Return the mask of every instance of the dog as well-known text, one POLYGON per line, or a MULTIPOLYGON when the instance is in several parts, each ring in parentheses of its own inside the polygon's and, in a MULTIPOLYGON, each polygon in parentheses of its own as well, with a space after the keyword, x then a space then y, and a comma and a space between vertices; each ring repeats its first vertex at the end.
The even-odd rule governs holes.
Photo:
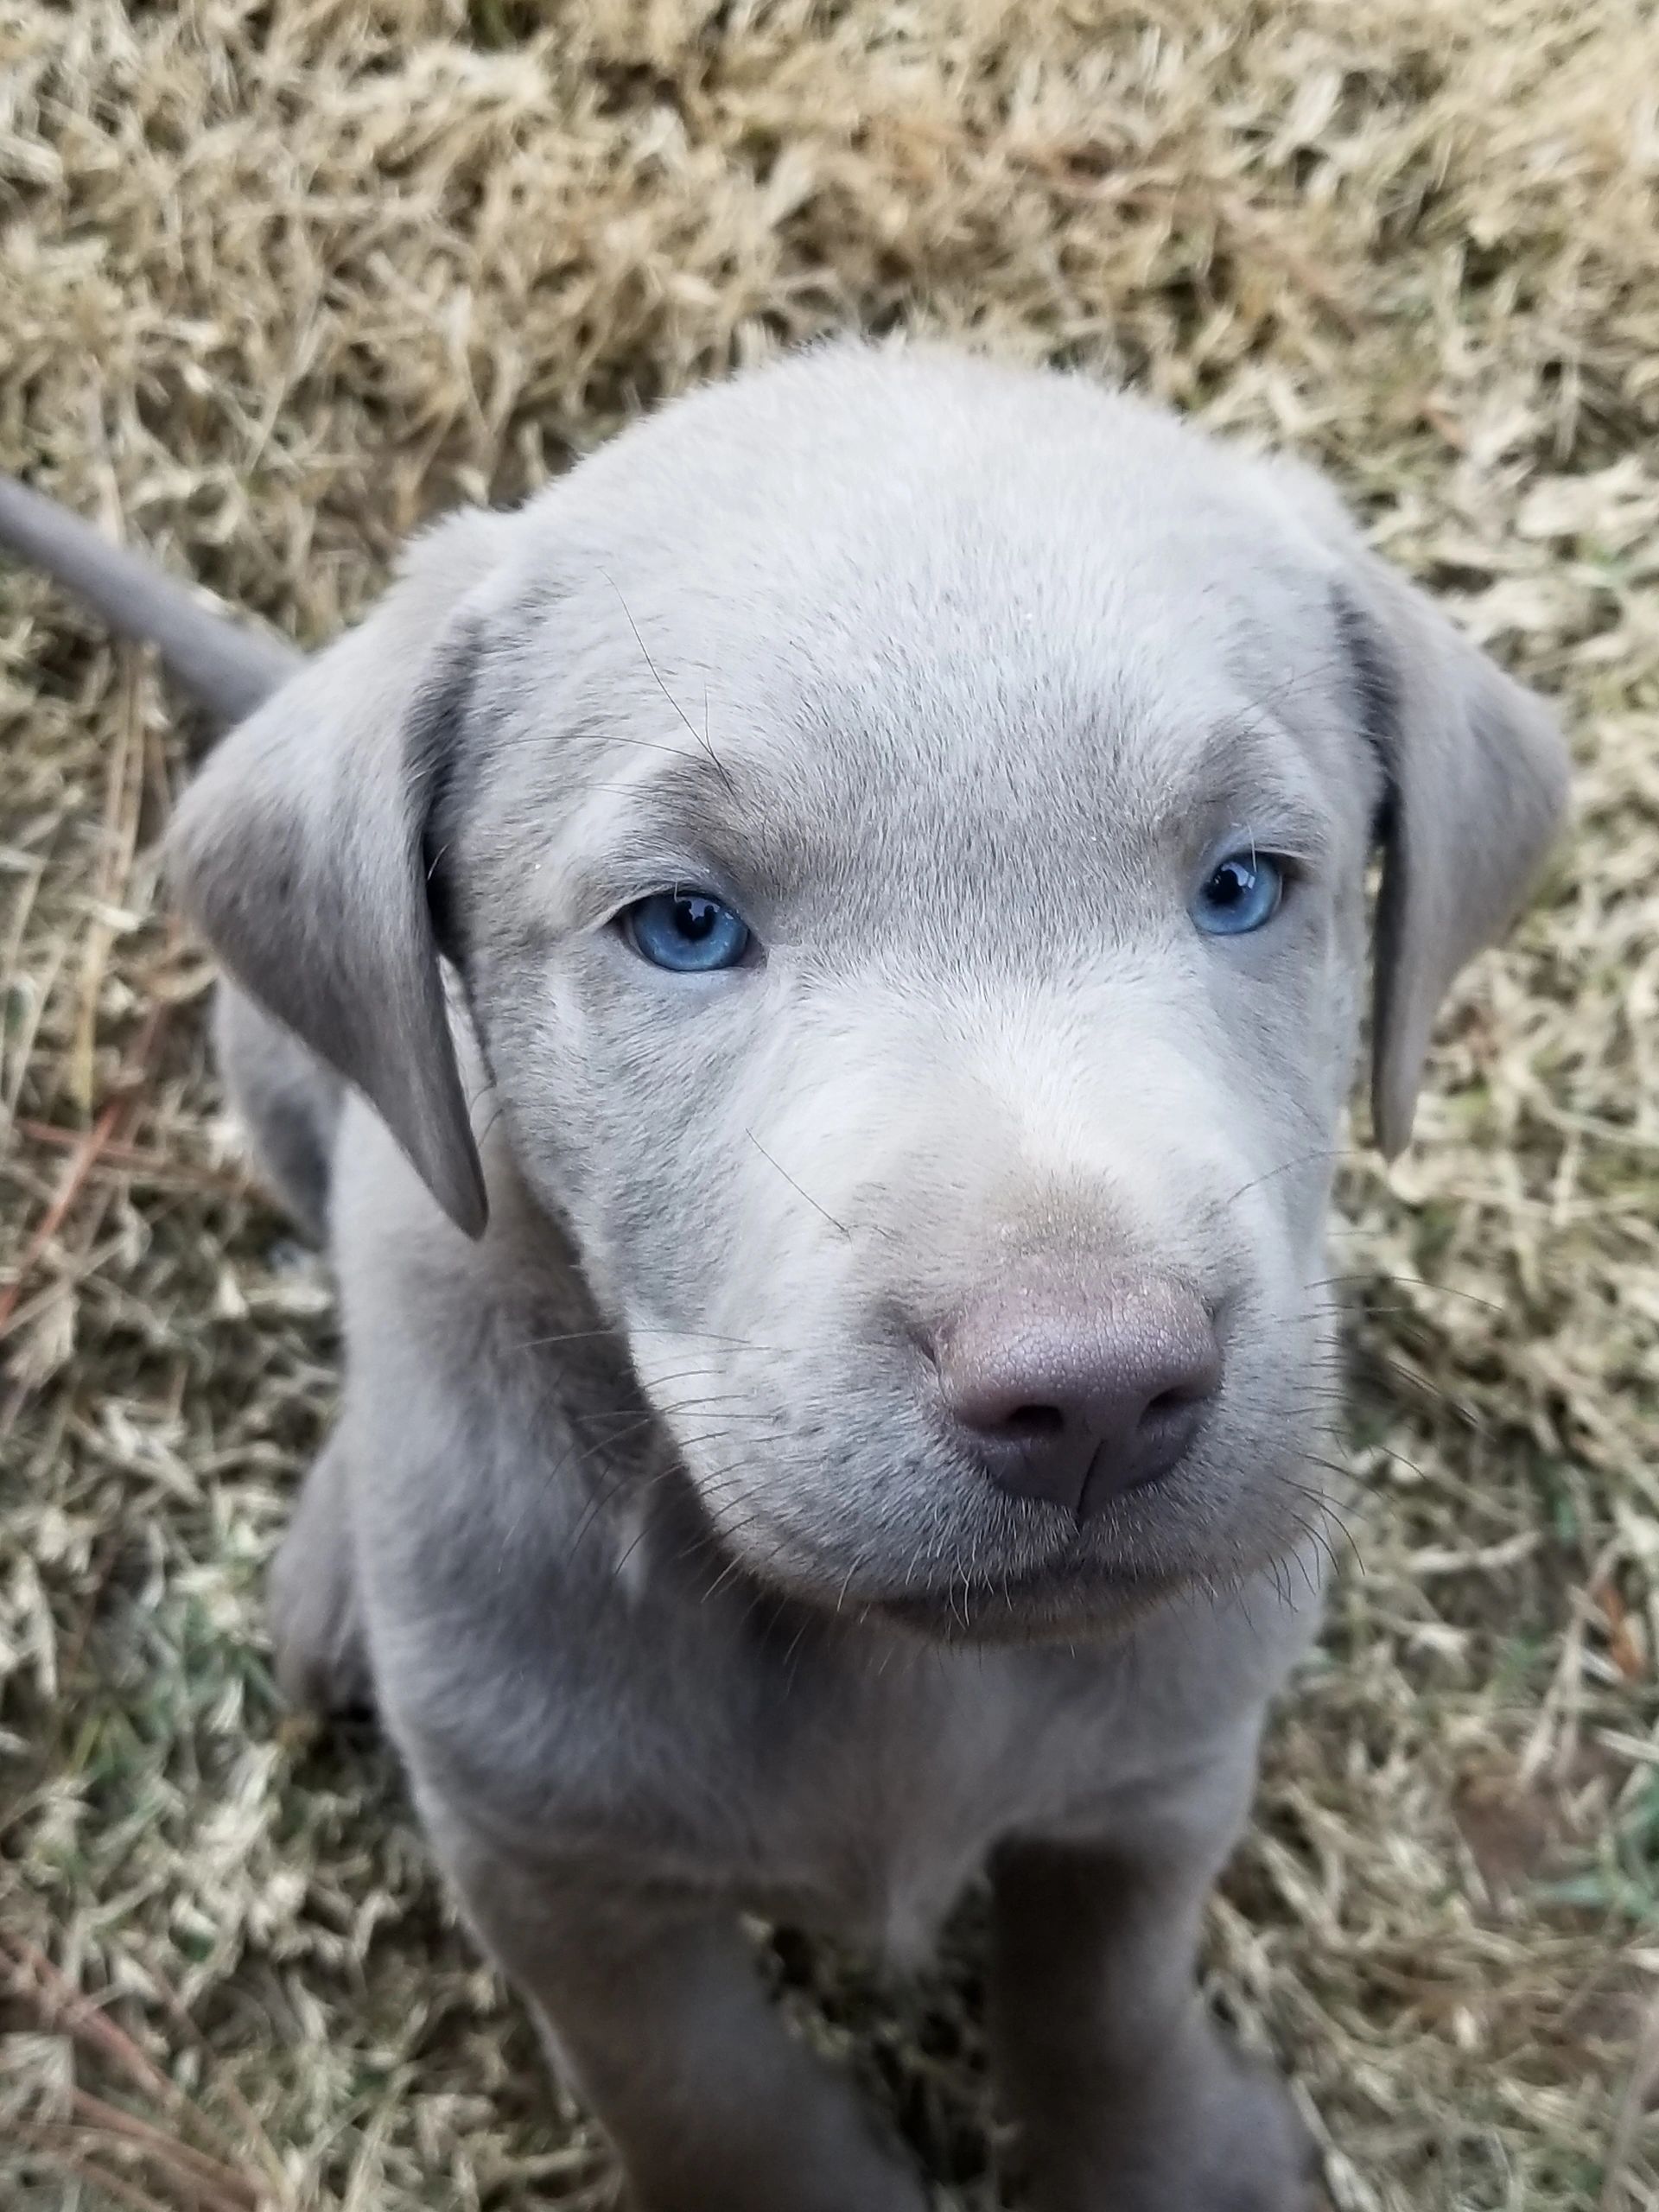
POLYGON ((1072 376, 844 341, 677 399, 512 512, 462 512, 425 534, 362 625, 304 664, 224 624, 12 486, 0 530, 182 670, 237 724, 186 794, 170 837, 174 880, 228 975, 219 1015, 223 1073, 269 1178, 337 1267, 346 1351, 342 1409, 274 1570, 274 1637, 289 1694, 323 1708, 372 1698, 466 1916, 606 2129, 648 2212, 919 2212, 923 2183, 767 2007, 738 1926, 746 1911, 913 1954, 975 1877, 989 1876, 991 2050, 1040 2212, 1289 2212, 1310 2190, 1310 2145, 1285 2089, 1232 2050, 1198 1999, 1193 1959, 1206 1897, 1246 1819, 1266 1709, 1316 1630, 1339 1355, 1322 1236, 1358 1043, 1375 853, 1372 1125, 1386 1154, 1406 1143, 1437 1008, 1456 974, 1518 911, 1563 817, 1567 760, 1551 715, 1377 557, 1323 481, 1072 376))

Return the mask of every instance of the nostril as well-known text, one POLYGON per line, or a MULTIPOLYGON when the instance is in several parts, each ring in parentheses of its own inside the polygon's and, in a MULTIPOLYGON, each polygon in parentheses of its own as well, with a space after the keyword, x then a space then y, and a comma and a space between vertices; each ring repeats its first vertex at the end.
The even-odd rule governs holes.
POLYGON ((1211 1395, 1211 1388, 1207 1381, 1190 1382, 1168 1388, 1152 1399, 1146 1408, 1145 1418, 1154 1421, 1186 1413, 1211 1395))
POLYGON ((995 1425, 999 1431, 1012 1440, 1021 1441, 1040 1441, 1057 1437, 1065 1427, 1065 1415, 1060 1408, 1051 1404, 1032 1403, 1017 1406, 995 1425))

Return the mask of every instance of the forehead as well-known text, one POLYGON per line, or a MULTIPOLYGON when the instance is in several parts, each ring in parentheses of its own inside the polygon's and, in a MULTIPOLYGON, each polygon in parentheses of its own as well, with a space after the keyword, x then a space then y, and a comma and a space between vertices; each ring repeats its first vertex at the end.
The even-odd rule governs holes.
POLYGON ((1249 467, 1159 415, 1066 382, 976 370, 884 381, 861 361, 849 389, 834 375, 765 380, 707 396, 601 454, 554 497, 518 557, 524 620, 514 673, 520 753, 589 776, 605 759, 608 822, 642 845, 698 827, 725 833, 773 878, 952 864, 985 868, 1017 848, 1045 847, 1051 868, 1097 861, 1103 836, 1146 842, 1190 823, 1196 809, 1244 815, 1269 798, 1312 813, 1328 803, 1350 736, 1326 578, 1259 490, 1249 467))

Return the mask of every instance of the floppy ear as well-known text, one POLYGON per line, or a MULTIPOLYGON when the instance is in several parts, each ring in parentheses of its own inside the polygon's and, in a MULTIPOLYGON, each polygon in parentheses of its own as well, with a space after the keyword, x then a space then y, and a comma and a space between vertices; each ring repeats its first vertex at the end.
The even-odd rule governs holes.
POLYGON ((415 545, 397 581, 364 622, 308 663, 217 747, 184 799, 169 837, 172 871, 182 903, 233 977, 261 1004, 372 1102, 445 1211, 470 1236, 480 1235, 487 1219, 483 1179, 448 1020, 429 889, 428 826, 449 760, 477 652, 478 625, 466 598, 498 565, 507 518, 473 512, 454 518, 415 545))
POLYGON ((1427 597, 1370 551, 1338 499, 1321 481, 1297 468, 1288 473, 1299 508, 1339 562, 1333 588, 1336 619, 1351 667, 1362 728, 1383 770, 1382 875, 1376 923, 1371 1122, 1377 1147, 1392 1159, 1408 1142, 1435 1017, 1448 987, 1468 959, 1503 934, 1522 906, 1565 819, 1569 757, 1549 709, 1467 640, 1427 597))

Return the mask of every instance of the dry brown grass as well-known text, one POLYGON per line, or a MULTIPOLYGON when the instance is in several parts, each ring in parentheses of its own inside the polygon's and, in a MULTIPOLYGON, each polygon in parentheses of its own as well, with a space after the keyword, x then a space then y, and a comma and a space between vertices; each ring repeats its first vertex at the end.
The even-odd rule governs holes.
MULTIPOLYGON (((1391 1177, 1357 1159, 1338 1248, 1357 1308, 1351 1561, 1324 1647, 1277 1729, 1259 1823, 1213 1922, 1216 1997, 1293 2067, 1332 2146, 1331 2191, 1342 2208, 1659 2206, 1649 2015, 1659 1972, 1659 33, 1645 0, 703 0, 0 3, 0 460, 309 640, 360 604, 410 524, 462 495, 512 496, 652 398, 807 332, 909 323, 1117 376, 1323 460, 1373 516, 1378 537, 1567 710, 1581 767, 1577 841, 1514 946, 1470 977, 1449 1014, 1415 1152, 1391 1177)), ((522 2021, 453 1932, 383 1755, 318 1743, 278 1713, 262 1654, 258 1577, 334 1388, 328 1289, 239 1178, 200 1052, 201 963, 156 911, 154 837, 188 753, 152 671, 29 577, 0 576, 3 1187, 0 1277, 0 2194, 21 2209, 604 2205, 608 2171, 590 2130, 542 2088, 522 2021)), ((970 1918, 938 1978, 884 1993, 855 1965, 779 1947, 775 1970, 814 2034, 854 2054, 959 2209, 991 2206, 970 1918)))

